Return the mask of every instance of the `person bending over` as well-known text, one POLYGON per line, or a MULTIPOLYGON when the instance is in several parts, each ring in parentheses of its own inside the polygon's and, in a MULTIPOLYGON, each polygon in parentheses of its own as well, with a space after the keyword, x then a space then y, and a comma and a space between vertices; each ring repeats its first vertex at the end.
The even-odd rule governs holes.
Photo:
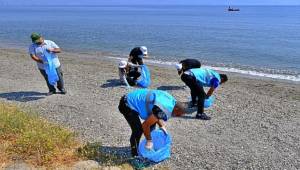
POLYGON ((179 101, 178 103, 175 98, 165 91, 157 90, 140 89, 130 92, 122 97, 118 106, 119 110, 123 115, 127 121, 132 131, 130 139, 131 153, 133 157, 138 155, 137 149, 142 135, 143 133, 147 141, 145 147, 150 150, 153 146, 152 139, 150 134, 151 130, 155 129, 155 125, 158 124, 161 129, 166 133, 166 129, 164 123, 166 121, 172 116, 180 116, 184 114, 184 109, 179 101), (141 124, 140 118, 145 121, 141 124))
POLYGON ((191 107, 197 106, 196 105, 196 101, 197 103, 198 108, 197 112, 196 117, 198 119, 206 120, 210 120, 211 118, 204 113, 204 105, 205 99, 209 98, 219 86, 219 85, 224 83, 228 80, 227 75, 223 74, 220 74, 213 70, 209 69, 199 68, 195 68, 197 69, 190 69, 184 72, 181 76, 181 80, 190 88, 192 101, 191 102, 191 107), (207 93, 205 93, 204 88, 205 87, 209 87, 209 89, 207 93), (198 101, 196 100, 198 97, 198 101))

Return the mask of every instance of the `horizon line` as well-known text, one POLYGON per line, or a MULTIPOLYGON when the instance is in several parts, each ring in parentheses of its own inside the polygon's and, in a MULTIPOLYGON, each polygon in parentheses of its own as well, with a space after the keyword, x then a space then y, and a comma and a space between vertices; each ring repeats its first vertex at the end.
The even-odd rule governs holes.
POLYGON ((47 6, 40 4, 41 5, 36 5, 12 4, 0 4, 0 6, 16 6, 21 7, 19 6, 26 7, 34 7, 38 6, 49 7, 63 7, 67 6, 74 7, 112 7, 116 7, 127 6, 125 7, 132 6, 300 6, 300 4, 261 4, 239 4, 241 5, 235 4, 229 4, 231 5, 221 4, 217 5, 211 4, 213 5, 207 4, 190 4, 186 5, 182 4, 129 4, 131 5, 126 4, 114 5, 110 4, 106 5, 95 5, 91 4, 87 5, 77 4, 70 4, 52 5, 47 5, 47 6))

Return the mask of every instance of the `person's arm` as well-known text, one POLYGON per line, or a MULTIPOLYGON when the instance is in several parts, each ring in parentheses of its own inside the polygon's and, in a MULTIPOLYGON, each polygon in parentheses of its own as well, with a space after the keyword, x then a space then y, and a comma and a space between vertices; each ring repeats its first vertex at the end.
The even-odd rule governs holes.
POLYGON ((35 55, 34 54, 30 54, 31 58, 35 61, 39 63, 43 63, 43 60, 42 60, 35 55))
POLYGON ((125 73, 122 78, 124 83, 125 83, 127 87, 131 87, 130 86, 126 78, 125 73))
POLYGON ((206 97, 207 95, 207 98, 211 96, 213 93, 215 89, 214 87, 210 87, 210 89, 208 91, 206 97))
POLYGON ((167 132, 164 121, 161 119, 159 119, 157 123, 162 131, 166 134, 167 134, 167 132))
POLYGON ((61 49, 59 48, 50 48, 46 50, 49 52, 56 53, 61 53, 61 49))
POLYGON ((130 62, 128 62, 128 67, 141 67, 141 65, 134 64, 130 62))
POLYGON ((151 149, 153 146, 153 145, 150 133, 151 132, 150 127, 158 122, 158 120, 154 114, 152 114, 143 122, 142 126, 144 135, 147 141, 146 143, 146 147, 147 149, 151 149))
POLYGON ((206 95, 206 98, 208 98, 212 95, 215 90, 219 85, 219 80, 215 78, 213 78, 210 83, 211 85, 210 89, 209 90, 206 95))
POLYGON ((157 123, 159 126, 160 127, 161 127, 165 126, 164 121, 160 119, 159 119, 157 123))
POLYGON ((150 129, 150 127, 158 122, 158 121, 157 117, 153 114, 152 114, 143 122, 142 126, 145 137, 147 140, 151 140, 150 129))
POLYGON ((51 47, 47 49, 48 52, 57 53, 61 53, 61 49, 60 48, 55 42, 51 41, 49 41, 49 46, 51 47))

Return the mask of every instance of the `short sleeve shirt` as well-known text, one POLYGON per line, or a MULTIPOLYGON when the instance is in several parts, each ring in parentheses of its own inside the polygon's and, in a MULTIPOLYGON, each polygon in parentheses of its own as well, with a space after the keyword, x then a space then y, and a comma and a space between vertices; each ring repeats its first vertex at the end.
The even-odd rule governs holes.
POLYGON ((210 81, 211 88, 212 87, 217 88, 218 87, 220 83, 218 79, 216 78, 212 78, 210 81))
MULTIPOLYGON (((44 44, 42 45, 38 45, 34 43, 30 45, 29 49, 29 53, 30 55, 34 55, 40 59, 43 60, 44 56, 45 50, 49 48, 59 48, 59 46, 54 42, 50 40, 44 40, 44 44)), ((60 62, 57 55, 55 54, 51 55, 54 57, 53 60, 53 62, 56 68, 58 68, 60 66, 60 62)), ((40 63, 37 62, 37 64, 38 68, 43 70, 45 69, 44 64, 40 63)))

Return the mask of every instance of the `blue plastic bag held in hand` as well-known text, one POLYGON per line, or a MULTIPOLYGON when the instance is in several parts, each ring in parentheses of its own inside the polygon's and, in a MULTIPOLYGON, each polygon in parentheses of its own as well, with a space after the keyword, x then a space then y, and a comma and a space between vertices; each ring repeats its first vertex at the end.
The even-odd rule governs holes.
POLYGON ((54 85, 55 85, 58 80, 59 80, 59 78, 57 74, 56 68, 53 62, 53 58, 52 54, 48 52, 45 49, 44 55, 44 59, 43 59, 45 71, 47 75, 49 84, 54 85))
POLYGON ((204 108, 207 108, 213 105, 215 98, 214 96, 211 96, 207 99, 205 99, 204 106, 204 108))
POLYGON ((166 134, 161 130, 156 129, 151 132, 151 135, 153 144, 153 148, 150 150, 149 150, 145 147, 146 143, 146 139, 142 140, 139 145, 138 150, 139 155, 152 161, 157 163, 169 158, 170 158, 171 154, 171 136, 168 134, 166 134))
POLYGON ((137 85, 141 87, 146 88, 150 86, 151 82, 151 76, 149 68, 145 65, 141 65, 141 78, 137 81, 137 85))

